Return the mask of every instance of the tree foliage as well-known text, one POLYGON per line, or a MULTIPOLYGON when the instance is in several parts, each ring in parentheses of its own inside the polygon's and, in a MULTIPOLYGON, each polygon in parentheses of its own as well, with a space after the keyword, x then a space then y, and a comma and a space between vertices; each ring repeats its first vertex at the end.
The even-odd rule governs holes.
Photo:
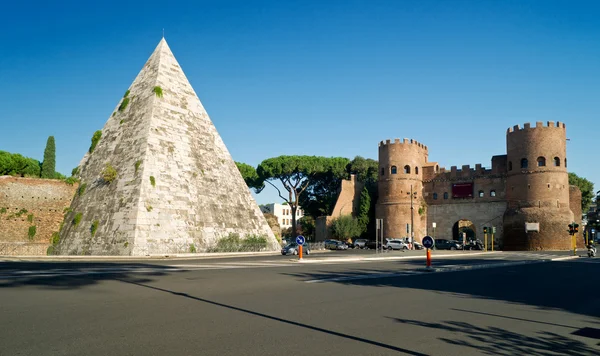
POLYGON ((339 239, 344 240, 355 238, 360 236, 364 232, 364 228, 358 220, 350 215, 343 215, 333 220, 332 225, 332 229, 333 235, 339 239))
POLYGON ((376 185, 378 180, 378 167, 379 165, 377 160, 366 158, 360 156, 356 156, 349 164, 347 168, 348 172, 357 176, 357 180, 364 182, 367 185, 376 185))
POLYGON ((102 135, 102 131, 100 130, 98 130, 94 132, 94 133, 91 140, 91 145, 89 149, 89 153, 93 153, 94 150, 96 146, 100 140, 102 135))
POLYGON ((359 222, 364 228, 365 231, 370 220, 371 199, 367 185, 366 184, 361 192, 359 204, 358 219, 359 222))
POLYGON ((314 239, 315 231, 315 220, 313 217, 309 216, 304 216, 298 220, 299 229, 299 234, 304 236, 307 240, 312 240, 314 239))
POLYGON ((259 179, 254 185, 267 183, 274 187, 278 192, 280 198, 289 204, 292 211, 292 232, 297 230, 296 212, 305 195, 315 194, 314 185, 318 180, 330 180, 334 177, 341 177, 345 176, 345 168, 349 162, 347 158, 338 157, 298 156, 281 156, 263 160, 256 169, 259 179), (279 181, 287 193, 283 192, 273 183, 279 181))
POLYGON ((260 193, 264 187, 264 183, 260 180, 255 168, 245 163, 235 162, 236 165, 248 187, 254 189, 256 193, 260 193))
POLYGON ((585 178, 577 176, 575 173, 568 173, 569 184, 577 186, 581 190, 582 194, 582 200, 581 202, 582 212, 586 213, 592 201, 595 196, 594 189, 594 184, 590 181, 585 178))
POLYGON ((25 177, 40 177, 41 171, 41 163, 33 158, 25 157, 19 154, 14 154, 4 151, 0 151, 0 175, 9 175, 25 177))
POLYGON ((54 136, 49 136, 47 140, 46 146, 44 152, 44 158, 42 163, 41 172, 41 178, 55 178, 56 153, 55 141, 54 136))

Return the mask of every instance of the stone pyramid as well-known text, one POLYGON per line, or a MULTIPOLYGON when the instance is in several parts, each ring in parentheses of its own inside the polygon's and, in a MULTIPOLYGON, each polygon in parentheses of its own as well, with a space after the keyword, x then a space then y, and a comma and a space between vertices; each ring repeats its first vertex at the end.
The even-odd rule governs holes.
POLYGON ((163 38, 117 106, 102 130, 101 138, 91 153, 87 153, 79 165, 80 187, 66 213, 55 254, 68 255, 127 255, 136 256, 202 252, 216 245, 218 240, 233 233, 243 238, 252 235, 267 237, 267 249, 276 250, 279 245, 244 181, 225 145, 167 44, 163 38))

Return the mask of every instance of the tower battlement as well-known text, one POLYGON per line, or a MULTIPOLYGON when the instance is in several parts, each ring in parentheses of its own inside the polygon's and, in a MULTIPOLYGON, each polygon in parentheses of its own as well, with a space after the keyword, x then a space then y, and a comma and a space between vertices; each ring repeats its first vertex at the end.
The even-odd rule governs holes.
POLYGON ((428 150, 427 146, 415 140, 411 139, 405 138, 401 141, 398 137, 392 141, 391 139, 388 139, 384 141, 380 141, 379 146, 380 148, 384 146, 393 145, 413 145, 423 149, 426 151, 428 150))
POLYGON ((536 122, 534 127, 532 127, 531 123, 525 123, 522 128, 518 125, 514 125, 514 126, 507 129, 507 134, 513 133, 526 130, 530 130, 544 128, 548 129, 549 128, 564 129, 562 130, 566 129, 566 124, 559 121, 556 122, 552 121, 547 121, 545 126, 543 122, 539 121, 537 122, 536 122))

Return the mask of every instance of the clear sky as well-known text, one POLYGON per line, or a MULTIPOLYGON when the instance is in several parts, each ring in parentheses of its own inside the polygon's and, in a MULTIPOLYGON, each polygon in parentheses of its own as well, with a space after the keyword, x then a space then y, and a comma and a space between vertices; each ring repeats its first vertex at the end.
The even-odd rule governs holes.
MULTIPOLYGON (((492 155, 506 154, 505 133, 513 125, 539 121, 564 121, 567 125, 569 170, 596 183, 596 190, 600 189, 600 168, 597 157, 600 126, 600 1, 481 1, 374 0, 232 1, 31 1, 3 1, 0 10, 0 150, 19 153, 41 160, 48 135, 56 136, 57 170, 68 175, 87 151, 93 131, 100 129, 159 41, 164 27, 167 41, 235 160, 256 166, 262 159, 287 154, 377 158, 377 145, 380 140, 406 137, 417 140, 429 146, 429 159, 445 167, 481 163, 489 168, 492 155)), ((280 201, 271 187, 255 197, 259 203, 280 201)))

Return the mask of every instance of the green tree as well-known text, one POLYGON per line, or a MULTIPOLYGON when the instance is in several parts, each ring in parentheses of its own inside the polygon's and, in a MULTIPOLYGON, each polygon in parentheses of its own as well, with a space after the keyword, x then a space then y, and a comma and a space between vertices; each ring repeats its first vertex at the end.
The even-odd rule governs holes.
POLYGON ((333 220, 332 225, 332 229, 333 235, 339 239, 344 240, 351 239, 360 236, 363 232, 363 227, 356 217, 355 218, 350 215, 343 215, 333 220))
POLYGON ((302 235, 306 238, 311 240, 314 236, 315 230, 315 220, 313 217, 309 216, 304 216, 298 220, 299 228, 300 226, 299 233, 302 235))
POLYGON ((319 176, 329 174, 336 175, 340 173, 343 175, 348 162, 348 158, 334 157, 330 158, 313 156, 281 156, 263 160, 257 168, 257 172, 259 179, 254 185, 264 185, 264 182, 268 183, 278 191, 279 197, 289 204, 292 212, 292 232, 297 231, 296 212, 303 196, 307 190, 319 176), (272 182, 279 181, 287 193, 285 197, 281 190, 272 182))
POLYGON ((256 169, 250 165, 244 163, 236 162, 235 163, 248 187, 254 189, 256 193, 260 193, 264 187, 264 183, 260 180, 258 175, 256 169))
POLYGON ((360 156, 356 156, 348 165, 347 169, 350 174, 355 174, 358 180, 363 182, 368 185, 376 185, 378 180, 378 167, 379 165, 377 160, 366 158, 360 156))
POLYGON ((54 136, 48 136, 47 143, 44 152, 44 158, 42 163, 41 172, 41 178, 55 178, 56 153, 55 141, 54 136))
POLYGON ((569 184, 577 186, 581 190, 582 194, 582 200, 581 202, 582 212, 586 213, 595 195, 594 192, 594 184, 585 178, 577 176, 575 173, 568 173, 569 184))
POLYGON ((4 151, 0 151, 0 175, 9 175, 25 177, 40 177, 41 167, 41 163, 33 158, 25 157, 19 154, 14 154, 4 151))
POLYGON ((370 194, 366 184, 361 192, 359 204, 358 219, 359 223, 363 226, 363 230, 366 231, 368 224, 370 220, 371 200, 370 194))

